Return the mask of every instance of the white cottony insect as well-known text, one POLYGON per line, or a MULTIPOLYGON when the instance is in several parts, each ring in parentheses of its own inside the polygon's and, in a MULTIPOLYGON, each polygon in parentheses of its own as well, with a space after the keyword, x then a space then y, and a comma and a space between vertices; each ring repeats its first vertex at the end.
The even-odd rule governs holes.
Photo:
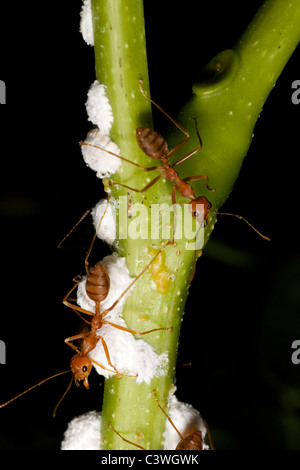
POLYGON ((72 419, 68 425, 67 429, 64 434, 63 440, 61 444, 61 450, 100 450, 101 434, 100 436, 101 413, 94 411, 90 411, 72 419))
POLYGON ((83 38, 88 45, 94 46, 93 25, 92 21, 91 0, 83 0, 83 2, 80 14, 80 31, 83 37, 83 38))
POLYGON ((105 178, 110 176, 117 171, 121 164, 121 160, 113 155, 110 155, 106 152, 101 150, 101 148, 108 150, 116 154, 120 153, 118 146, 110 140, 110 139, 107 135, 103 135, 97 128, 93 128, 87 135, 85 142, 92 145, 82 145, 81 148, 83 157, 86 163, 90 168, 96 172, 97 177, 101 178, 105 178), (93 147, 95 145, 100 148, 93 147))
POLYGON ((105 87, 102 83, 101 85, 98 80, 95 80, 91 86, 88 92, 86 104, 86 109, 88 116, 88 120, 98 127, 101 133, 105 135, 109 134, 114 119, 113 116, 112 109, 107 97, 105 87))
MULTIPOLYGON (((69 423, 61 445, 61 450, 100 450, 100 446, 101 438, 100 434, 101 420, 101 414, 94 411, 92 411, 75 418, 69 423)), ((168 413, 173 422, 176 423, 176 427, 183 432, 189 429, 196 429, 201 430, 204 442, 207 431, 205 424, 198 411, 189 404, 181 402, 172 394, 169 399, 168 409, 168 413)), ((175 450, 180 438, 178 434, 167 419, 164 435, 164 450, 175 450)), ((203 443, 203 450, 209 450, 209 446, 203 443)))
POLYGON ((97 231, 97 236, 108 244, 113 245, 116 240, 116 202, 113 197, 109 197, 109 204, 107 207, 107 199, 101 199, 96 206, 92 209, 91 213, 93 221, 94 226, 97 231), (105 211, 105 214, 101 222, 100 228, 97 230, 99 223, 105 211))
MULTIPOLYGON (((109 351, 110 359, 115 368, 121 373, 137 375, 136 379, 132 378, 138 383, 144 382, 149 384, 152 378, 160 376, 166 373, 168 362, 168 357, 166 352, 158 356, 150 345, 141 339, 137 339, 130 333, 116 328, 108 324, 103 324, 100 333, 106 344, 109 351)), ((100 263, 104 266, 113 282, 111 283, 109 292, 105 300, 99 304, 102 312, 111 306, 121 295, 133 281, 125 264, 125 258, 119 258, 115 253, 105 257, 100 263)), ((99 341, 95 347, 89 354, 90 358, 101 364, 109 370, 105 370, 94 364, 94 366, 97 372, 107 378, 115 375, 107 361, 107 358, 101 341, 99 341)), ((85 278, 78 284, 77 293, 77 301, 79 306, 94 313, 95 303, 86 295, 85 278)), ((120 300, 120 302, 107 315, 106 320, 126 328, 127 326, 125 322, 120 315, 125 301, 131 290, 129 290, 120 300)))
MULTIPOLYGON (((205 423, 201 417, 199 411, 195 409, 192 405, 179 401, 173 392, 169 397, 168 402, 168 414, 172 421, 176 424, 176 428, 183 434, 186 435, 199 429, 202 433, 203 445, 203 450, 209 450, 209 447, 204 441, 207 431, 205 423)), ((164 435, 164 450, 174 450, 180 441, 180 437, 169 421, 167 419, 164 435)))

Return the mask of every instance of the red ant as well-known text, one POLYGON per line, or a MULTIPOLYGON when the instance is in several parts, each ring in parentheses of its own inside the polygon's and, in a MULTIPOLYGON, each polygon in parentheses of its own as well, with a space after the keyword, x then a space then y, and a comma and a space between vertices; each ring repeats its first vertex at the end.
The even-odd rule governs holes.
POLYGON ((86 334, 86 338, 82 341, 82 347, 80 348, 69 343, 76 339, 81 339, 85 334, 78 335, 70 338, 66 338, 65 342, 75 350, 76 354, 71 358, 70 365, 70 369, 53 375, 41 381, 4 403, 0 405, 0 409, 18 398, 49 380, 65 373, 72 372, 73 375, 69 384, 66 390, 55 407, 53 413, 53 417, 55 417, 57 408, 71 387, 74 378, 75 385, 79 387, 82 382, 86 389, 89 389, 89 384, 88 380, 93 364, 97 365, 105 370, 125 376, 130 377, 136 377, 136 375, 131 375, 118 372, 112 365, 115 370, 108 369, 98 362, 88 356, 88 354, 93 348, 94 340, 97 345, 97 339, 94 335, 94 331, 86 334))
MULTIPOLYGON (((133 188, 121 183, 113 182, 108 183, 111 185, 118 185, 133 191, 143 193, 153 185, 161 178, 165 178, 174 183, 172 190, 172 203, 174 207, 176 203, 175 194, 175 188, 182 196, 196 202, 199 200, 194 193, 192 186, 186 182, 205 179, 205 187, 214 193, 215 189, 208 188, 208 175, 201 175, 189 177, 182 179, 179 176, 174 167, 185 161, 199 151, 202 147, 202 142, 197 127, 196 118, 195 120, 196 130, 199 141, 199 146, 188 154, 183 157, 172 165, 169 164, 169 158, 185 144, 190 138, 190 134, 178 123, 170 116, 156 103, 149 97, 145 93, 142 86, 143 81, 140 78, 139 83, 140 90, 144 97, 152 103, 187 136, 175 147, 169 151, 167 143, 163 136, 154 130, 140 126, 136 130, 137 143, 146 155, 155 160, 161 160, 163 166, 159 165, 151 167, 144 167, 110 151, 85 142, 80 141, 80 145, 84 145, 98 148, 131 164, 145 171, 152 171, 156 170, 160 171, 160 175, 157 176, 142 189, 133 188)), ((174 229, 173 241, 174 243, 175 231, 174 229)))
POLYGON ((88 269, 88 259, 94 243, 96 235, 105 213, 105 211, 101 218, 96 232, 93 238, 85 259, 85 264, 87 275, 86 291, 88 296, 95 302, 95 307, 96 313, 94 314, 71 303, 67 300, 70 294, 77 285, 76 283, 64 298, 63 303, 71 308, 87 323, 91 325, 90 330, 65 339, 65 342, 77 352, 70 360, 70 369, 56 374, 41 381, 4 403, 0 405, 0 409, 18 398, 49 380, 65 373, 72 372, 73 376, 66 390, 54 409, 53 416, 55 418, 57 408, 71 387, 73 379, 77 387, 82 382, 87 390, 89 386, 88 378, 92 368, 93 363, 104 369, 116 374, 131 377, 138 377, 135 375, 131 375, 118 372, 116 368, 111 363, 107 346, 103 338, 97 335, 97 330, 105 323, 127 332, 137 335, 142 335, 161 330, 165 330, 172 331, 172 328, 159 328, 143 332, 139 332, 126 328, 103 319, 117 304, 135 283, 146 271, 154 261, 161 251, 160 249, 148 264, 138 275, 111 306, 102 313, 100 311, 100 302, 105 299, 108 294, 110 280, 105 267, 98 263, 94 268, 88 269), (114 370, 107 369, 106 367, 89 357, 88 353, 93 350, 100 339, 102 342, 108 363, 114 370), (82 317, 79 312, 94 316, 90 323, 82 317), (82 340, 81 348, 75 346, 72 342, 76 340, 82 340))
MULTIPOLYGON (((203 438, 201 430, 194 431, 184 436, 181 434, 169 416, 160 404, 157 395, 157 391, 153 390, 152 392, 154 396, 159 407, 166 416, 168 420, 178 434, 181 440, 176 446, 176 450, 203 450, 203 438)), ((211 437, 209 429, 206 422, 202 419, 206 429, 208 436, 210 447, 214 451, 214 446, 211 437)))
MULTIPOLYGON (((72 372, 73 374, 72 378, 66 390, 55 407, 53 413, 53 417, 55 417, 57 409, 59 405, 67 393, 70 389, 74 378, 75 386, 79 386, 82 381, 86 389, 90 389, 89 388, 88 378, 92 368, 93 363, 107 370, 106 368, 94 360, 91 359, 87 354, 83 354, 83 349, 73 348, 78 352, 71 358, 70 365, 71 369, 57 373, 41 381, 12 398, 6 402, 0 405, 0 409, 4 407, 28 392, 50 380, 59 376, 67 373, 72 372)), ((132 377, 136 377, 136 376, 120 373, 118 374, 132 377)), ((64 340, 67 342, 68 339, 64 340)))
MULTIPOLYGON (((198 450, 203 450, 203 438, 201 430, 194 431, 188 434, 184 437, 179 431, 169 416, 160 404, 157 395, 157 390, 152 391, 156 400, 158 406, 166 416, 168 420, 180 437, 180 441, 177 445, 175 450, 183 450, 187 451, 198 450)), ((108 423, 108 427, 112 430, 124 441, 128 443, 137 447, 142 450, 146 450, 145 448, 133 442, 126 439, 119 433, 115 430, 111 423, 108 423)), ((209 440, 211 450, 214 450, 214 447, 208 427, 205 421, 203 421, 206 428, 209 440)))
MULTIPOLYGON (((107 346, 103 337, 97 333, 105 323, 123 331, 136 335, 143 335, 162 330, 172 331, 172 328, 157 328, 142 332, 138 332, 103 319, 119 302, 140 277, 144 274, 162 250, 158 251, 151 261, 138 275, 111 306, 102 312, 100 308, 100 302, 104 301, 109 293, 110 285, 110 280, 109 275, 104 266, 100 263, 89 269, 88 260, 96 237, 108 206, 108 198, 107 200, 107 206, 100 220, 85 259, 86 281, 85 287, 87 296, 95 303, 95 314, 71 302, 69 298, 70 294, 77 286, 79 281, 74 277, 75 284, 63 299, 63 304, 74 310, 84 321, 90 325, 90 331, 79 334, 65 339, 65 342, 75 350, 81 356, 86 357, 95 347, 100 340, 103 346, 108 364, 114 369, 115 373, 120 374, 111 362, 107 346), (71 343, 77 340, 84 340, 80 351, 71 343), (92 316, 92 319, 89 323, 80 313, 92 316)), ((103 366, 99 364, 103 369, 108 370, 103 366)), ((86 385, 87 378, 84 382, 86 385)))
MULTIPOLYGON (((204 225, 208 224, 208 218, 209 214, 230 215, 243 220, 263 238, 269 241, 271 239, 263 235, 256 229, 244 218, 240 215, 211 211, 211 204, 205 196, 196 197, 193 188, 188 182, 203 179, 205 180, 205 185, 208 190, 215 192, 215 189, 208 188, 208 175, 201 175, 188 177, 181 179, 176 171, 174 167, 185 161, 202 149, 202 141, 197 126, 197 120, 193 117, 196 127, 196 131, 199 141, 199 146, 195 149, 184 156, 172 165, 169 164, 169 158, 183 146, 190 138, 190 134, 178 123, 170 116, 154 101, 146 94, 142 86, 143 81, 140 78, 139 83, 140 90, 144 97, 160 110, 174 125, 184 133, 186 137, 175 147, 171 150, 168 150, 168 146, 166 141, 162 135, 150 128, 140 127, 136 128, 136 136, 138 145, 147 156, 155 160, 161 159, 162 165, 148 167, 144 167, 110 151, 101 148, 89 143, 80 141, 80 145, 92 146, 104 151, 145 171, 152 171, 157 170, 161 173, 147 184, 144 188, 140 189, 133 188, 121 183, 115 182, 109 182, 110 186, 116 185, 121 186, 129 190, 141 193, 145 192, 161 178, 165 178, 174 183, 171 194, 173 207, 176 203, 175 192, 176 189, 184 198, 190 199, 189 210, 196 221, 202 226, 204 218, 204 225), (198 205, 204 204, 204 217, 202 213, 196 209, 198 205)), ((172 244, 174 244, 176 221, 176 212, 174 212, 174 230, 172 244)))

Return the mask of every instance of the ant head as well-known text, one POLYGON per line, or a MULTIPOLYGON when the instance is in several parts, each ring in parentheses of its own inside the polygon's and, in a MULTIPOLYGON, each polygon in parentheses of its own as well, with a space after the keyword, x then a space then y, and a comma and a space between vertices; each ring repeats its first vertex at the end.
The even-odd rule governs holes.
POLYGON ((76 386, 80 386, 81 381, 87 390, 88 389, 89 389, 88 377, 89 377, 92 367, 92 363, 91 359, 87 356, 82 356, 79 354, 77 354, 72 357, 70 365, 72 371, 74 375, 74 379, 76 386))
POLYGON ((200 225, 203 224, 203 218, 204 220, 205 225, 207 224, 209 212, 210 212, 211 204, 207 199, 206 197, 202 196, 200 196, 200 197, 196 199, 191 201, 189 204, 189 210, 192 216, 200 225), (203 208, 202 210, 202 206, 203 204, 203 208))

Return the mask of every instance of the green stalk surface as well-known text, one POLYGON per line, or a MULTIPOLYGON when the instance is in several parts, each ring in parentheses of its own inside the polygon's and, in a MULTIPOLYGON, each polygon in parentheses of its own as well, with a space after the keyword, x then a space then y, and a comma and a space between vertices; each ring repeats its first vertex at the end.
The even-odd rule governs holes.
MULTIPOLYGON (((216 189, 215 193, 208 191, 201 180, 193 185, 196 195, 206 195, 216 211, 229 196, 251 142, 254 127, 267 98, 282 70, 299 42, 300 30, 300 0, 266 0, 245 32, 231 50, 224 51, 210 61, 193 87, 193 95, 175 119, 192 134, 190 140, 176 155, 176 159, 197 147, 199 143, 192 118, 197 117, 204 148, 180 166, 180 177, 206 174, 209 178, 209 186, 216 189)), ((162 327, 173 327, 173 332, 165 331, 144 335, 143 340, 150 343, 158 355, 167 352, 169 362, 165 374, 153 379, 150 384, 137 384, 135 378, 114 376, 105 382, 105 386, 101 425, 102 449, 135 449, 108 428, 109 421, 123 437, 148 449, 158 450, 163 448, 163 435, 166 418, 156 404, 152 391, 156 388, 162 406, 166 409, 168 395, 174 381, 179 334, 194 261, 194 252, 185 249, 187 239, 177 240, 177 246, 167 246, 160 268, 168 279, 160 291, 155 273, 148 271, 138 281, 123 310, 123 316, 129 328, 141 331, 162 327)), ((110 136, 119 146, 121 155, 144 166, 154 166, 153 161, 140 151, 136 141, 135 132, 138 126, 152 127, 151 104, 139 92, 138 81, 142 77, 145 91, 149 95, 149 84, 146 51, 143 4, 142 0, 92 0, 93 21, 95 45, 95 64, 97 80, 107 87, 107 94, 113 111, 114 121, 110 136)), ((150 234, 149 239, 120 239, 117 248, 119 254, 125 257, 131 275, 136 276, 160 248, 162 239, 153 239, 150 234)), ((161 179, 144 193, 139 193, 117 186, 110 186, 110 197, 129 196, 130 204, 139 203, 149 210, 153 204, 170 203, 172 184, 161 179)), ((158 172, 145 172, 127 163, 122 163, 121 169, 109 180, 122 183, 134 188, 143 188, 147 183, 147 178, 154 178, 158 172)), ((171 148, 177 144, 180 131, 171 123, 167 139, 171 148)), ((215 216, 211 216, 209 225, 205 228, 205 244, 215 223, 215 216)), ((190 202, 177 196, 177 203, 190 202)), ((129 216, 128 225, 133 222, 129 216)), ((104 181, 107 189, 109 181, 104 181)))

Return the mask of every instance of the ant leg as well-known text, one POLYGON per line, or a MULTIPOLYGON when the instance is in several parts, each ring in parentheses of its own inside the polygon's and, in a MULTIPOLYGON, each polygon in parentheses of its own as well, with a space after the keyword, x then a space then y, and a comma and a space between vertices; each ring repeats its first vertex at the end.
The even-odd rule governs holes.
MULTIPOLYGON (((100 341, 101 340, 105 354, 108 364, 113 368, 116 374, 121 375, 128 375, 126 374, 120 373, 112 363, 110 357, 107 345, 103 337, 101 336, 99 336, 100 341)), ((135 377, 138 375, 133 376, 131 375, 129 376, 135 377)), ((108 370, 107 368, 106 370, 108 370)))
POLYGON ((71 302, 65 301, 64 304, 65 305, 70 308, 86 323, 90 325, 91 323, 91 322, 87 320, 81 315, 80 316, 80 312, 88 315, 95 316, 95 314, 87 310, 82 308, 77 305, 72 304, 71 302))
POLYGON ((160 253, 161 253, 162 249, 160 249, 148 264, 137 276, 130 284, 115 302, 107 309, 101 314, 101 319, 109 313, 119 302, 122 298, 137 281, 147 270, 150 266, 155 260, 160 253))
POLYGON ((109 353, 107 345, 103 337, 101 336, 99 336, 100 341, 101 340, 105 354, 108 364, 114 369, 115 373, 119 373, 115 367, 111 362, 109 353))
POLYGON ((90 334, 90 332, 86 332, 84 333, 83 333, 69 337, 64 340, 64 342, 74 350, 77 354, 81 354, 81 353, 80 349, 73 344, 71 343, 74 341, 85 338, 86 337, 90 334))
POLYGON ((193 181, 201 179, 205 179, 206 181, 205 185, 207 189, 215 193, 216 189, 209 188, 208 183, 208 176, 206 175, 196 175, 198 176, 193 176, 182 179, 182 181, 186 182, 189 181, 193 181))
POLYGON ((105 354, 108 364, 115 370, 113 371, 112 371, 107 368, 96 361, 95 362, 92 358, 92 362, 93 362, 105 370, 116 373, 117 375, 121 375, 129 377, 137 377, 137 375, 132 375, 126 374, 119 372, 116 368, 111 362, 109 353, 107 345, 103 337, 101 336, 99 336, 100 341, 101 340, 105 354))
MULTIPOLYGON (((79 276, 75 276, 77 277, 73 278, 74 285, 63 298, 63 304, 70 308, 86 323, 90 324, 90 322, 85 319, 80 313, 85 313, 85 314, 94 316, 95 314, 79 307, 76 302, 76 299, 70 298, 70 294, 74 291, 80 281, 79 276)), ((97 234, 99 230, 103 219, 105 215, 108 208, 109 202, 109 198, 107 195, 107 202, 106 207, 101 217, 96 230, 93 237, 85 258, 85 265, 86 275, 88 276, 89 273, 88 260, 96 238, 97 234)), ((75 228, 74 226, 72 230, 75 228)), ((77 224, 78 225, 79 221, 77 224)))
POLYGON ((110 422, 109 421, 108 426, 108 427, 114 432, 125 442, 137 447, 142 450, 146 450, 145 448, 133 442, 126 439, 119 433, 114 429, 110 422))
POLYGON ((114 327, 123 331, 128 332, 135 335, 142 335, 149 334, 149 333, 162 330, 171 331, 174 329, 172 328, 158 328, 142 332, 138 332, 134 330, 127 328, 111 322, 104 320, 103 319, 103 323, 108 324, 114 327))
POLYGON ((141 92, 145 98, 149 101, 173 123, 179 130, 183 132, 186 136, 182 142, 181 142, 165 156, 168 158, 171 156, 185 144, 190 138, 190 134, 177 122, 160 106, 151 98, 146 94, 143 88, 142 83, 143 85, 143 80, 139 78, 139 87, 141 92))
POLYGON ((214 445, 212 441, 212 440, 209 428, 207 423, 202 417, 202 420, 205 426, 207 433, 210 446, 211 450, 215 450, 214 445))
MULTIPOLYGON (((202 140, 199 133, 197 125, 197 119, 195 118, 193 118, 196 127, 196 131, 199 141, 199 146, 188 154, 184 156, 175 163, 171 166, 173 167, 176 166, 185 161, 202 149, 202 140)), ((169 155, 169 153, 167 157, 171 156, 169 155)), ((172 150, 172 154, 174 153, 172 150)))
MULTIPOLYGON (((172 168, 176 166, 185 161, 198 152, 203 147, 199 146, 188 154, 184 156, 172 165, 172 168)), ((166 156, 169 157, 169 154, 166 156)))
POLYGON ((117 185, 128 189, 129 190, 136 192, 142 193, 146 191, 147 190, 159 180, 162 176, 163 175, 159 175, 156 177, 148 184, 143 188, 142 189, 138 189, 127 186, 127 185, 116 182, 109 182, 109 184, 110 186, 117 185))
POLYGON ((169 416, 166 412, 162 407, 159 402, 157 395, 157 390, 153 390, 152 393, 153 393, 158 406, 165 415, 170 423, 178 434, 180 437, 182 441, 184 438, 175 425, 169 416))
POLYGON ((99 149, 100 150, 118 158, 141 169, 145 171, 152 171, 157 169, 157 166, 149 167, 144 167, 141 165, 117 154, 112 152, 108 150, 92 144, 82 141, 79 142, 81 146, 88 146, 99 149))
MULTIPOLYGON (((184 146, 190 138, 190 137, 189 133, 186 138, 182 141, 175 147, 171 150, 165 156, 166 159, 170 158, 173 154, 177 152, 180 148, 184 146)), ((181 159, 174 165, 172 167, 179 164, 180 163, 196 153, 202 148, 200 147, 199 147, 186 156, 181 159)))
MULTIPOLYGON (((107 368, 101 364, 96 361, 92 359, 91 360, 92 362, 97 365, 104 370, 105 370, 112 373, 116 373, 115 370, 111 370, 107 368)), ((127 375, 125 374, 117 373, 120 375, 127 375)), ((134 377, 136 377, 135 375, 134 377)))
POLYGON ((75 289, 76 288, 79 281, 74 281, 76 282, 74 285, 68 292, 64 297, 62 303, 69 308, 70 308, 86 323, 90 324, 92 322, 90 322, 83 317, 79 312, 92 316, 96 315, 95 314, 87 310, 80 307, 76 304, 73 304, 73 303, 69 301, 71 300, 75 302, 77 301, 74 299, 70 299, 70 295, 75 289))

